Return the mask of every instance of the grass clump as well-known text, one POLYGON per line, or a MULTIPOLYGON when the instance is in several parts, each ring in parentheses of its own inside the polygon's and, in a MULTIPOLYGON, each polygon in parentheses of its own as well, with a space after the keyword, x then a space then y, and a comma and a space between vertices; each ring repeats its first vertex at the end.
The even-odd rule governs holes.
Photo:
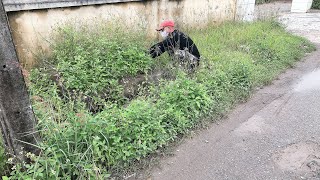
POLYGON ((255 0, 256 4, 260 4, 269 3, 273 1, 276 1, 274 0, 256 0, 256 2, 255 0))
POLYGON ((313 0, 312 7, 312 8, 316 9, 320 9, 320 0, 313 0))
MULTIPOLYGON (((4 149, 4 144, 2 140, 2 138, 0 138, 0 176, 2 176, 8 173, 9 172, 8 168, 7 159, 8 161, 6 154, 5 147, 4 149)), ((0 132, 1 134, 1 130, 0 132)))
POLYGON ((134 41, 129 42, 130 34, 111 34, 117 38, 106 35, 106 29, 92 31, 67 27, 60 29, 61 36, 55 42, 53 48, 53 54, 49 63, 31 72, 29 89, 31 93, 34 110, 39 122, 38 129, 43 140, 39 145, 42 150, 41 155, 37 156, 31 154, 27 155, 32 163, 26 164, 17 164, 11 174, 11 179, 106 179, 121 169, 126 169, 160 148, 166 146, 199 125, 203 119, 218 117, 226 112, 237 102, 246 100, 255 87, 267 84, 281 72, 290 67, 307 52, 315 48, 305 39, 289 34, 279 24, 272 21, 251 23, 226 23, 222 25, 209 27, 201 31, 193 30, 188 32, 198 46, 202 54, 201 65, 194 74, 188 74, 171 64, 157 63, 159 59, 153 60, 144 53, 150 43, 144 36, 133 36, 134 41), (173 75, 170 79, 164 78, 158 83, 148 85, 141 87, 141 91, 131 99, 126 99, 123 95, 123 88, 119 82, 124 77, 150 73, 159 66, 164 69, 169 69, 173 75), (101 104, 99 111, 93 111, 87 105, 88 101, 83 96, 90 96, 101 104), (52 71, 60 77, 52 81, 52 71))

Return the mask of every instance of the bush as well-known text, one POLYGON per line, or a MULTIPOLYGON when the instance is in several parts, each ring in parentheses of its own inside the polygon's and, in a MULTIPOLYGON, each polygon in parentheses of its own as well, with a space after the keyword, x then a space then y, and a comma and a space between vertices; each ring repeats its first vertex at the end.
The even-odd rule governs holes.
MULTIPOLYGON (((123 86, 118 82, 121 78, 129 76, 134 76, 138 74, 143 74, 151 69, 154 61, 145 53, 144 43, 139 44, 134 40, 143 36, 133 32, 138 37, 134 37, 130 34, 121 29, 117 28, 112 28, 102 29, 106 27, 102 25, 96 25, 96 29, 90 29, 86 26, 79 28, 74 27, 74 25, 67 24, 62 27, 57 29, 53 44, 53 56, 51 62, 54 68, 49 68, 49 71, 53 71, 61 85, 68 92, 72 92, 73 97, 81 95, 93 100, 92 106, 107 102, 116 102, 121 105, 127 100, 123 95, 123 86), (109 31, 108 35, 105 31, 109 31), (113 34, 111 37, 109 33, 113 34)), ((46 68, 51 67, 46 65, 46 68)), ((91 108, 96 110, 96 107, 91 108)))
POLYGON ((212 101, 207 88, 202 84, 198 83, 194 80, 188 79, 185 75, 181 75, 176 81, 167 82, 164 86, 160 87, 159 93, 159 97, 157 101, 156 107, 161 111, 159 118, 164 124, 167 131, 171 138, 174 138, 177 134, 185 133, 191 128, 199 121, 200 117, 208 113, 212 105, 212 101))
POLYGON ((270 3, 272 0, 256 0, 256 4, 270 3))
POLYGON ((312 8, 316 9, 320 9, 320 0, 313 0, 312 8))
POLYGON ((43 130, 42 137, 44 137, 43 142, 40 146, 42 150, 42 156, 38 157, 31 156, 31 160, 35 163, 25 166, 29 171, 23 171, 21 165, 16 166, 14 171, 10 174, 12 179, 26 179, 30 178, 41 179, 55 179, 59 178, 82 179, 104 179, 110 176, 108 170, 118 167, 120 168, 127 167, 135 160, 139 160, 140 158, 145 156, 168 142, 169 137, 160 121, 158 119, 157 109, 152 104, 142 100, 135 100, 126 108, 122 108, 112 107, 94 116, 83 112, 76 113, 67 108, 61 109, 64 113, 63 122, 52 121, 51 116, 47 116, 44 121, 39 123, 43 130))
POLYGON ((8 170, 7 159, 5 149, 3 145, 2 136, 0 139, 0 176, 5 175, 7 172, 8 174, 8 170))
POLYGON ((62 103, 55 90, 57 87, 53 85, 51 90, 46 90, 51 93, 44 99, 37 99, 33 102, 35 111, 38 118, 42 118, 39 122, 39 128, 44 141, 40 145, 42 152, 42 156, 36 157, 30 153, 30 159, 35 163, 25 166, 29 171, 22 171, 22 165, 17 164, 11 174, 12 179, 18 178, 27 179, 32 177, 36 179, 54 179, 64 177, 83 179, 94 178, 106 178, 110 175, 107 170, 118 168, 129 167, 134 161, 138 160, 166 144, 179 134, 186 131, 196 124, 199 118, 210 110, 211 100, 205 86, 204 86, 184 76, 175 81, 171 81, 163 85, 159 90, 159 95, 149 99, 138 99, 131 101, 129 105, 121 108, 114 106, 107 109, 95 115, 91 115, 84 110, 81 111, 81 104, 74 103, 69 102, 68 106, 62 103))

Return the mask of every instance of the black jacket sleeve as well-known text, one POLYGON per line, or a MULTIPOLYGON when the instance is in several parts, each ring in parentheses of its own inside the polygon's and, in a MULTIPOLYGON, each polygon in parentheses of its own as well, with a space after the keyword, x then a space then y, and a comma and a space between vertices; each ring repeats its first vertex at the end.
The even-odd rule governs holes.
POLYGON ((161 54, 165 52, 165 47, 163 42, 160 42, 154 45, 149 49, 149 53, 153 59, 154 58, 160 56, 161 54))
POLYGON ((172 39, 168 38, 167 39, 152 46, 149 50, 149 52, 152 58, 154 58, 159 56, 166 51, 168 51, 172 45, 171 40, 172 39))

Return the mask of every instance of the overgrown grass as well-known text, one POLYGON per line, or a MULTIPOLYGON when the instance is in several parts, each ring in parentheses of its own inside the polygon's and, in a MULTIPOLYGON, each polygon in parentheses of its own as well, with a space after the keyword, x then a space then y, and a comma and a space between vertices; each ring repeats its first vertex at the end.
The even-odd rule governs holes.
POLYGON ((75 24, 66 24, 63 28, 59 28, 53 36, 53 53, 51 61, 46 61, 47 64, 43 66, 42 70, 45 71, 55 78, 56 82, 63 88, 63 93, 73 98, 79 95, 89 103, 90 109, 96 111, 102 104, 111 102, 122 105, 128 100, 123 95, 123 87, 118 80, 123 77, 139 75, 149 71, 154 63, 149 56, 145 55, 145 47, 137 42, 144 38, 144 33, 133 33, 122 29, 116 24, 112 24, 107 26, 97 24, 93 25, 81 24, 80 26, 75 24))
POLYGON ((201 65, 194 74, 188 74, 170 63, 164 64, 158 61, 171 62, 163 58, 152 60, 143 52, 151 42, 142 36, 134 36, 134 41, 128 41, 130 35, 119 31, 112 31, 115 38, 105 35, 111 30, 102 28, 98 31, 77 30, 69 26, 61 28, 58 33, 60 38, 53 42, 54 52, 50 61, 40 68, 33 70, 31 74, 29 87, 32 97, 34 110, 39 122, 38 127, 43 140, 39 145, 42 149, 41 156, 27 155, 33 163, 27 165, 17 164, 11 174, 11 179, 26 179, 30 178, 39 179, 105 179, 120 169, 126 169, 142 159, 192 130, 204 119, 211 119, 225 113, 237 102, 246 100, 255 87, 267 84, 281 72, 290 67, 306 53, 311 51, 315 48, 306 40, 287 33, 278 23, 271 21, 250 23, 228 23, 218 26, 212 26, 201 31, 189 31, 190 35, 196 43, 202 54, 201 65), (133 99, 124 99, 123 94, 123 86, 118 82, 122 77, 133 76, 150 73, 157 68, 172 70, 170 79, 165 78, 158 83, 141 86, 138 94, 133 99), (92 111, 88 105, 87 96, 91 96, 94 101, 93 106, 99 105, 99 111, 92 111), (56 79, 52 81, 52 74, 58 74, 56 79))
POLYGON ((316 9, 320 9, 320 0, 313 0, 312 8, 316 9))
POLYGON ((256 2, 255 0, 256 4, 260 4, 269 3, 273 1, 276 1, 274 0, 256 0, 256 2))
MULTIPOLYGON (((8 169, 7 162, 6 164, 7 160, 6 153, 4 147, 3 141, 2 140, 2 136, 0 139, 0 176, 5 175, 7 173, 8 169)), ((0 132, 1 134, 1 130, 0 132)))
POLYGON ((214 68, 219 64, 229 62, 230 60, 234 60, 239 63, 247 62, 252 66, 249 69, 253 72, 251 83, 252 82, 254 87, 268 84, 273 79, 282 71, 288 67, 292 67, 296 61, 303 57, 304 53, 312 50, 316 48, 303 38, 295 36, 286 32, 282 26, 278 23, 273 21, 265 21, 251 24, 241 23, 227 23, 222 26, 206 30, 201 34, 197 32, 190 32, 192 37, 199 41, 197 43, 202 52, 206 62, 201 63, 207 67, 214 68), (297 49, 297 51, 293 51, 289 47, 297 49))

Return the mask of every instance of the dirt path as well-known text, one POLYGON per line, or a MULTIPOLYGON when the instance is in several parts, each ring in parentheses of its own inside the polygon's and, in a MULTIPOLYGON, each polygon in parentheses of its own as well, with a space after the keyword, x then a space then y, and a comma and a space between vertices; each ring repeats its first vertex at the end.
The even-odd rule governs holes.
MULTIPOLYGON (((177 148, 174 156, 162 161, 161 166, 153 171, 150 179, 155 180, 204 180, 215 179, 219 180, 228 179, 260 179, 320 179, 320 64, 320 51, 318 50, 299 62, 294 69, 290 69, 276 80, 271 85, 257 91, 247 103, 239 105, 228 117, 192 139, 188 140, 177 148)), ((287 26, 290 31, 306 37, 317 44, 317 48, 320 49, 320 14, 287 14, 280 17, 280 21, 287 26)))

